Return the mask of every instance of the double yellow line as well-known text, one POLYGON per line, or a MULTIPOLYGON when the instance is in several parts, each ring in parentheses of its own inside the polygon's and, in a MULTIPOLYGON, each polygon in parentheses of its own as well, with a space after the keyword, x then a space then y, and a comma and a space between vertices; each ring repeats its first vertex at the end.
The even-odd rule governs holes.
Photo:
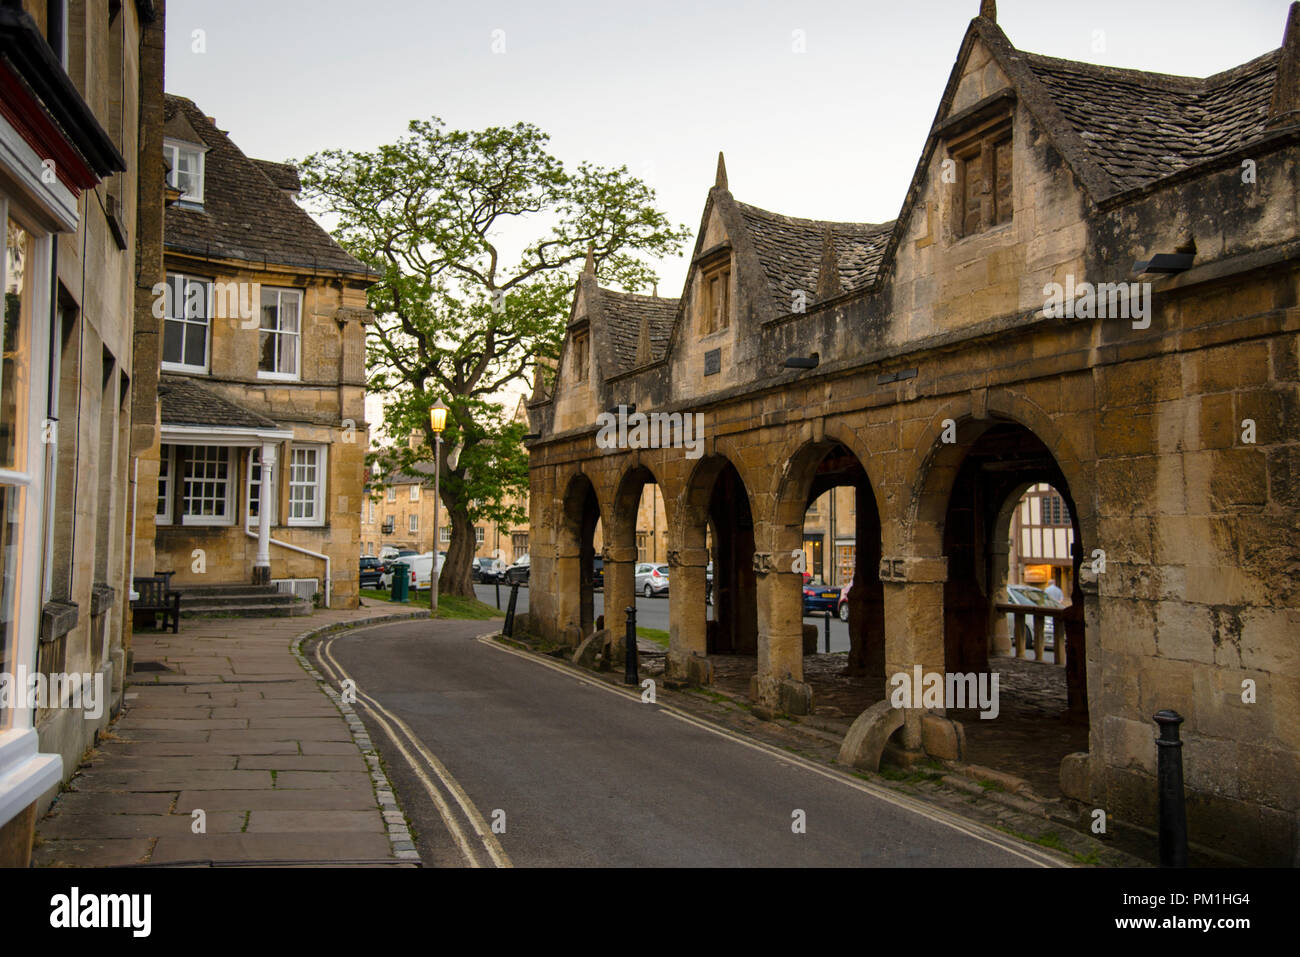
MULTIPOLYGON (((424 787, 468 866, 476 868, 486 866, 505 868, 514 866, 484 818, 463 788, 445 766, 400 718, 358 687, 356 691, 356 704, 366 711, 370 719, 384 731, 424 787), (460 816, 452 807, 453 802, 459 808, 460 816)), ((341 688, 342 681, 350 677, 333 656, 331 650, 335 637, 328 637, 316 646, 316 656, 323 672, 341 688)), ((368 629, 357 629, 346 634, 353 634, 368 629)))

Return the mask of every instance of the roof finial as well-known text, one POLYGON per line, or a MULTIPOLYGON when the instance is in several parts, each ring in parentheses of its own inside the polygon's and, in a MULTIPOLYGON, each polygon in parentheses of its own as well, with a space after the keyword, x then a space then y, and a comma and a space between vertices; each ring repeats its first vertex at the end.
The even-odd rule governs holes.
POLYGON ((719 188, 724 190, 728 189, 727 174, 723 152, 719 151, 716 177, 715 184, 715 188, 719 188))
POLYGON ((1300 110, 1300 2, 1293 2, 1290 6, 1277 68, 1267 124, 1271 126, 1295 123, 1300 120, 1296 113, 1300 110))
POLYGON ((594 278, 596 269, 594 257, 594 244, 589 244, 587 250, 586 258, 583 271, 584 275, 590 275, 594 278))
POLYGON ((657 280, 652 285, 652 295, 654 298, 658 298, 657 280))
POLYGON ((840 281, 838 257, 834 245, 834 240, 830 226, 827 226, 824 236, 822 255, 819 271, 816 290, 818 301, 833 298, 841 293, 842 287, 840 281))
POLYGON ((979 16, 995 23, 997 19, 996 0, 981 0, 979 16))

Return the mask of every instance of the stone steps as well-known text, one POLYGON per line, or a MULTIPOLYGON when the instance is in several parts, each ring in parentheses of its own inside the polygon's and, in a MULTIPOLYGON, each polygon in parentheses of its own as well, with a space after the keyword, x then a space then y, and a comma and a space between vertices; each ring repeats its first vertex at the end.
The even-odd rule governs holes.
POLYGON ((246 584, 190 586, 177 589, 182 594, 181 617, 227 616, 232 617, 285 617, 310 615, 312 608, 310 603, 290 593, 279 592, 275 587, 246 584))

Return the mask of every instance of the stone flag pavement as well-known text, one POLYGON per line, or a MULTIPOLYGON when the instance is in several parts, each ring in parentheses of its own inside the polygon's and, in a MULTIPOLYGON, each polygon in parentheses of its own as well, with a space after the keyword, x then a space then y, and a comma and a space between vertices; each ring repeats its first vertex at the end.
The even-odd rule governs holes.
POLYGON ((103 736, 38 827, 33 862, 35 866, 88 866, 304 862, 323 864, 419 864, 411 837, 370 739, 349 707, 346 716, 300 664, 292 648, 296 638, 324 628, 416 614, 407 606, 367 600, 367 607, 347 611, 321 610, 308 617, 257 619, 183 619, 180 634, 143 631, 133 637, 135 672, 127 689, 124 713, 103 736))

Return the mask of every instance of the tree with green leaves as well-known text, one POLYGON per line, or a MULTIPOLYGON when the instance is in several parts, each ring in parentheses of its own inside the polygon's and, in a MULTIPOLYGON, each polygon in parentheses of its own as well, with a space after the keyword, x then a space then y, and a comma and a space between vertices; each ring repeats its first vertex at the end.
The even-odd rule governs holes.
POLYGON ((636 292, 655 279, 643 258, 679 254, 690 234, 685 226, 674 226, 656 206, 654 191, 623 167, 607 170, 584 162, 571 171, 547 151, 548 136, 529 123, 471 131, 449 130, 438 118, 410 123, 406 135, 369 153, 327 149, 299 163, 305 194, 318 210, 338 223, 333 234, 343 247, 382 276, 368 292, 376 318, 368 339, 368 386, 385 399, 384 430, 391 444, 371 454, 384 470, 413 470, 418 463, 431 461, 435 445, 428 410, 441 397, 449 407, 439 469, 442 499, 451 517, 451 538, 440 583, 442 593, 473 597, 471 566, 476 547, 473 527, 478 520, 514 524, 526 517, 517 502, 528 489, 527 456, 521 441, 526 430, 500 403, 504 390, 530 386, 529 375, 541 374, 538 360, 557 359, 575 284, 589 250, 603 281, 636 292), (406 440, 415 433, 425 439, 413 449, 406 440))

